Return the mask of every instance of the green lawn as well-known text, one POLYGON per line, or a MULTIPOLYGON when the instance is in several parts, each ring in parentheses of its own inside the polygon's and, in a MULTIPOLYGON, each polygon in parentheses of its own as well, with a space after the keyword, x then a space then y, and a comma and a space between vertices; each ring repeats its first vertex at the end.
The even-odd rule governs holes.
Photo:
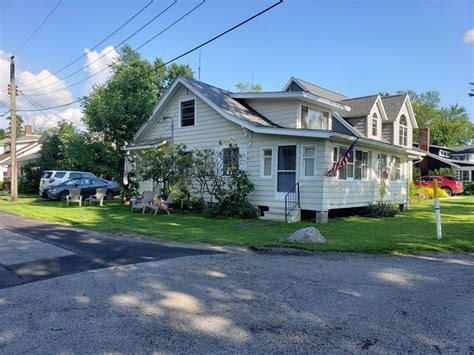
MULTIPOLYGON (((264 246, 283 247, 295 246, 284 241, 294 230, 314 224, 306 223, 287 224, 283 223, 268 224, 257 220, 244 220, 225 218, 214 218, 188 213, 173 212, 170 216, 162 214, 156 216, 138 213, 130 214, 129 208, 119 205, 116 201, 107 203, 105 207, 66 207, 64 203, 56 201, 45 201, 30 197, 23 197, 17 204, 12 204, 5 195, 0 200, 0 210, 31 218, 60 223, 106 232, 130 232, 148 235, 163 240, 169 240, 187 243, 207 243, 215 245, 264 246)), ((408 212, 393 218, 381 219, 368 219, 360 217, 354 217, 332 220, 327 224, 316 226, 327 239, 327 245, 304 245, 298 247, 310 250, 352 252, 379 253, 461 252, 474 252, 474 197, 466 197, 443 200, 441 204, 443 227, 443 238, 440 242, 435 239, 435 233, 433 201, 426 201, 418 203, 408 212)))

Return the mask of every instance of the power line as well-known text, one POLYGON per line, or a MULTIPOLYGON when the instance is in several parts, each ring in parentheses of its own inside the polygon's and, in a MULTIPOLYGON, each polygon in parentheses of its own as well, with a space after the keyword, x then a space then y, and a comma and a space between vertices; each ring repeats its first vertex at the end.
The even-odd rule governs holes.
MULTIPOLYGON (((75 99, 77 100, 64 104, 55 106, 44 108, 42 109, 44 110, 48 110, 63 107, 69 106, 76 103, 81 101, 81 99, 75 99)), ((22 112, 27 112, 42 111, 37 109, 36 110, 28 109, 22 109, 20 110, 16 110, 17 112, 21 111, 22 112)))
MULTIPOLYGON (((231 32, 247 23, 269 11, 275 7, 281 4, 285 0, 279 0, 279 1, 271 5, 263 10, 252 16, 217 35, 208 40, 181 54, 166 62, 150 70, 142 75, 147 75, 195 51, 201 48, 225 35, 231 32)), ((46 95, 61 91, 69 88, 79 84, 95 76, 108 69, 110 69, 107 67, 81 80, 60 89, 45 93, 37 94, 28 94, 31 96, 39 96, 46 95)), ((132 51, 133 54, 137 49, 140 48, 151 40, 151 39, 132 51)))
POLYGON ((42 115, 46 117, 49 121, 55 124, 57 124, 43 111, 47 111, 43 109, 42 109, 32 101, 32 98, 30 101, 30 98, 23 94, 22 94, 29 103, 34 107, 40 111, 42 115))
MULTIPOLYGON (((154 0, 152 0, 143 7, 136 13, 107 36, 102 40, 91 48, 91 51, 94 50, 119 31, 134 19, 153 3, 154 0)), ((75 59, 54 72, 43 78, 35 82, 26 84, 21 86, 19 86, 24 88, 38 83, 43 81, 59 73, 76 63, 87 55, 87 53, 85 53, 75 59)))
POLYGON ((8 114, 9 112, 10 114, 10 110, 9 110, 5 112, 1 114, 0 113, 0 117, 2 117, 8 114))
POLYGON ((26 45, 34 36, 41 28, 60 5, 62 2, 62 0, 59 0, 57 4, 55 6, 50 12, 44 19, 40 24, 33 32, 25 41, 15 53, 14 55, 17 55, 26 45))
MULTIPOLYGON (((62 78, 60 78, 53 82, 36 88, 27 89, 22 91, 34 91, 54 85, 76 74, 81 72, 85 69, 89 67, 94 63, 101 59, 115 50, 115 48, 119 47, 140 32, 166 12, 177 3, 178 0, 174 0, 170 5, 156 15, 132 34, 109 50, 104 53, 97 58, 75 71, 62 78)), ((63 89, 59 90, 60 91, 63 89)))

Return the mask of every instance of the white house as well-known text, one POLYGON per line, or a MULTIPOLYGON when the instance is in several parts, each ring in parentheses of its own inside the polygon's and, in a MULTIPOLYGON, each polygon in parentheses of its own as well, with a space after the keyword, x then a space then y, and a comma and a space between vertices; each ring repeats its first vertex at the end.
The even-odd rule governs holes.
MULTIPOLYGON (((42 144, 41 137, 43 136, 33 134, 31 126, 25 126, 24 134, 17 138, 16 147, 18 170, 20 176, 22 172, 22 166, 27 163, 38 158, 42 144)), ((4 181, 6 179, 11 177, 11 141, 8 137, 4 139, 0 140, 0 181, 4 181)))
MULTIPOLYGON (((407 188, 411 175, 412 160, 420 160, 424 153, 412 148, 412 131, 417 125, 409 97, 405 95, 382 97, 378 95, 356 98, 350 98, 292 77, 280 92, 234 93, 189 78, 179 78, 172 85, 153 110, 151 117, 137 132, 132 143, 126 148, 138 157, 141 151, 159 146, 165 141, 184 144, 189 148, 208 148, 221 150, 231 156, 241 156, 240 168, 247 170, 256 187, 249 197, 250 202, 258 207, 263 218, 274 219, 285 219, 285 213, 290 221, 300 220, 302 211, 306 215, 313 214, 318 222, 326 222, 330 210, 367 206, 369 202, 379 200, 379 179, 387 179, 387 199, 404 206, 408 203, 407 188), (356 149, 345 167, 331 178, 324 175, 352 143, 358 138, 356 149), (221 143, 229 139, 237 143, 235 148, 221 143)), ((156 188, 151 181, 141 181, 140 190, 151 190, 156 188)))

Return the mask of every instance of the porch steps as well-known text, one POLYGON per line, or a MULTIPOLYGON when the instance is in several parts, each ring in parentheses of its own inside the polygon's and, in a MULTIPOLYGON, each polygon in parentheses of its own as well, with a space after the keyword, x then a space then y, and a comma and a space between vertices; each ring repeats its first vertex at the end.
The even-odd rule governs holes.
MULTIPOLYGON (((264 211, 264 216, 260 216, 259 219, 263 220, 284 222, 285 220, 285 212, 284 208, 272 208, 268 211, 264 211)), ((301 220, 301 210, 299 209, 295 209, 289 214, 288 219, 288 223, 300 222, 301 220)))

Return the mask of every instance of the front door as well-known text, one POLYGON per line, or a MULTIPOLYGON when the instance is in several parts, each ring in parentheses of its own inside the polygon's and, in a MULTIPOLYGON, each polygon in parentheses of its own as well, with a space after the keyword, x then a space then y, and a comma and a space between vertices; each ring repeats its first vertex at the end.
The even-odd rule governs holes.
POLYGON ((296 174, 297 150, 296 145, 291 145, 287 146, 278 146, 278 155, 277 178, 277 195, 279 199, 283 199, 287 192, 288 192, 293 188, 296 183, 296 174))

